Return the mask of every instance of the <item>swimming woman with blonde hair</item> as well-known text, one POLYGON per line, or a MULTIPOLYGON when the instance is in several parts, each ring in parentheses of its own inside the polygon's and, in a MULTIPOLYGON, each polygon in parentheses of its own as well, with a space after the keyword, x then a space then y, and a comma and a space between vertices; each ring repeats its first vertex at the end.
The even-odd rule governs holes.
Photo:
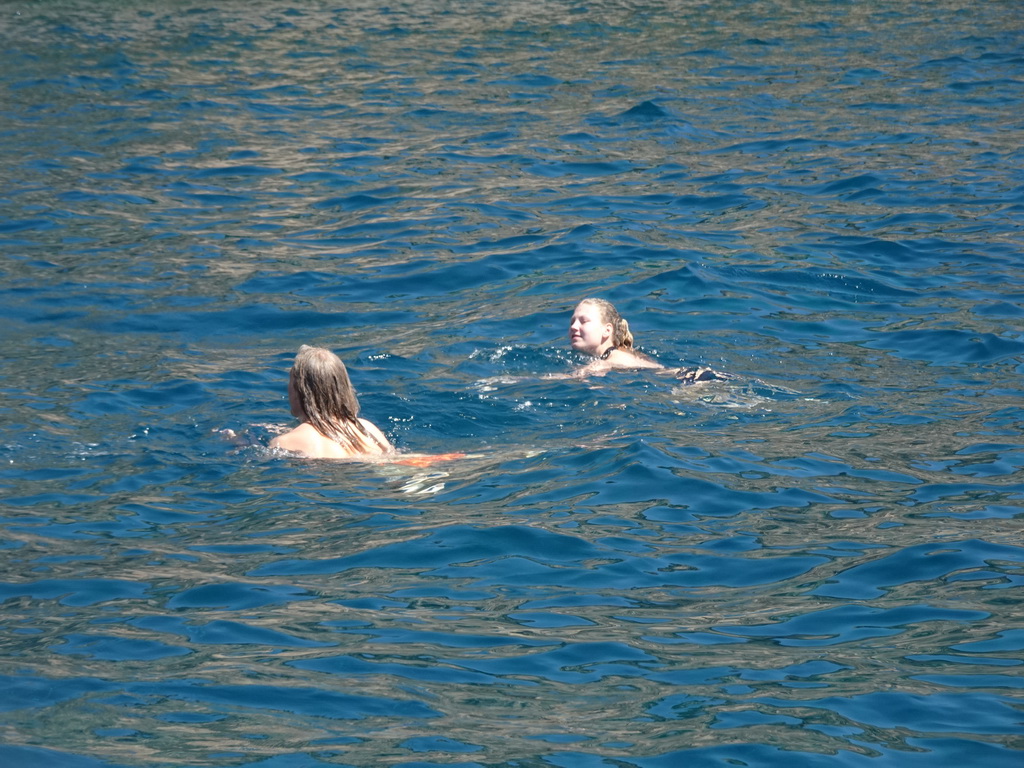
POLYGON ((584 298, 574 309, 569 328, 570 346, 576 351, 597 359, 578 371, 576 375, 602 374, 610 370, 621 369, 656 369, 672 373, 685 383, 693 383, 719 377, 709 368, 683 369, 669 369, 634 349, 634 339, 627 322, 609 301, 598 298, 584 298))
POLYGON ((591 373, 613 369, 662 368, 660 364, 633 350, 634 339, 627 322, 609 301, 597 298, 585 298, 577 305, 570 320, 569 335, 570 345, 576 351, 595 358, 594 362, 587 366, 591 373))
POLYGON ((326 349, 304 345, 299 349, 290 372, 288 389, 291 414, 302 422, 296 428, 271 440, 270 447, 309 458, 370 458, 388 456, 394 453, 395 449, 381 431, 369 421, 359 417, 359 403, 344 364, 335 354, 326 349))

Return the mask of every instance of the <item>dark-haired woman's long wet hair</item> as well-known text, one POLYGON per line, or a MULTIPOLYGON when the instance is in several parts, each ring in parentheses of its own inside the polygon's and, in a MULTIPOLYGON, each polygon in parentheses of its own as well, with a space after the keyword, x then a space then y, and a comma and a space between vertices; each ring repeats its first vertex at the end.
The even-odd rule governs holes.
POLYGON ((344 446, 362 450, 367 446, 375 445, 386 451, 390 447, 380 443, 379 439, 369 433, 359 419, 359 403, 344 364, 335 354, 326 349, 304 345, 299 350, 291 370, 291 378, 298 404, 302 412, 299 416, 307 421, 320 433, 344 446))

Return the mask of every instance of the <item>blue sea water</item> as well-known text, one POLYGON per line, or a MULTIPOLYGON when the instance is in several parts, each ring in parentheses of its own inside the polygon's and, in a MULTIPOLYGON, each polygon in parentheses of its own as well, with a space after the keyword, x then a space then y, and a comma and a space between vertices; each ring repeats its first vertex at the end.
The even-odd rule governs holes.
POLYGON ((0 387, 0 765, 18 768, 421 766, 1001 768, 1021 765, 1024 674, 1024 448, 1024 11, 1016 0, 511 1, 106 2, 9 0, 0 5, 0 387), (329 346, 348 363, 365 413, 405 452, 466 452, 469 458, 422 467, 302 461, 270 455, 263 446, 288 417, 286 368, 301 343, 329 346), (615 301, 642 349, 667 365, 711 365, 733 377, 693 388, 647 371, 562 380, 578 364, 565 339, 572 305, 589 294, 615 301))

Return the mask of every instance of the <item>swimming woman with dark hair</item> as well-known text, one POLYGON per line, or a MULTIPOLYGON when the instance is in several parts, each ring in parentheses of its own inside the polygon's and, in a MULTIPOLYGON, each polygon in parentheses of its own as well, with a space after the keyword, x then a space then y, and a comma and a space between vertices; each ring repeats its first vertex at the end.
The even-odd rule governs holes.
POLYGON ((290 371, 288 388, 291 413, 302 422, 299 426, 273 439, 269 447, 310 458, 370 458, 387 456, 394 453, 394 448, 380 430, 368 420, 359 417, 359 403, 344 364, 338 357, 327 349, 302 345, 290 371))
POLYGON ((710 368, 682 369, 669 369, 634 349, 634 339, 627 322, 609 301, 597 298, 584 298, 575 308, 570 322, 569 335, 570 345, 576 351, 596 359, 578 371, 576 375, 602 374, 610 370, 621 369, 655 369, 675 374, 684 384, 719 378, 710 368))

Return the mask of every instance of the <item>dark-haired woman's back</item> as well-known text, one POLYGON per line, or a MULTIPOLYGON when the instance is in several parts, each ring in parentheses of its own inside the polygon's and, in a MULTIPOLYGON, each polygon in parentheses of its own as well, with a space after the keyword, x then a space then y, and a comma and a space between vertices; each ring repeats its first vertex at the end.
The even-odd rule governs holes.
POLYGON ((359 417, 359 404, 343 362, 329 350, 302 345, 290 371, 288 390, 291 413, 302 422, 292 430, 277 437, 269 443, 271 448, 308 458, 339 459, 369 459, 388 456, 394 453, 394 448, 381 431, 369 421, 359 417))

